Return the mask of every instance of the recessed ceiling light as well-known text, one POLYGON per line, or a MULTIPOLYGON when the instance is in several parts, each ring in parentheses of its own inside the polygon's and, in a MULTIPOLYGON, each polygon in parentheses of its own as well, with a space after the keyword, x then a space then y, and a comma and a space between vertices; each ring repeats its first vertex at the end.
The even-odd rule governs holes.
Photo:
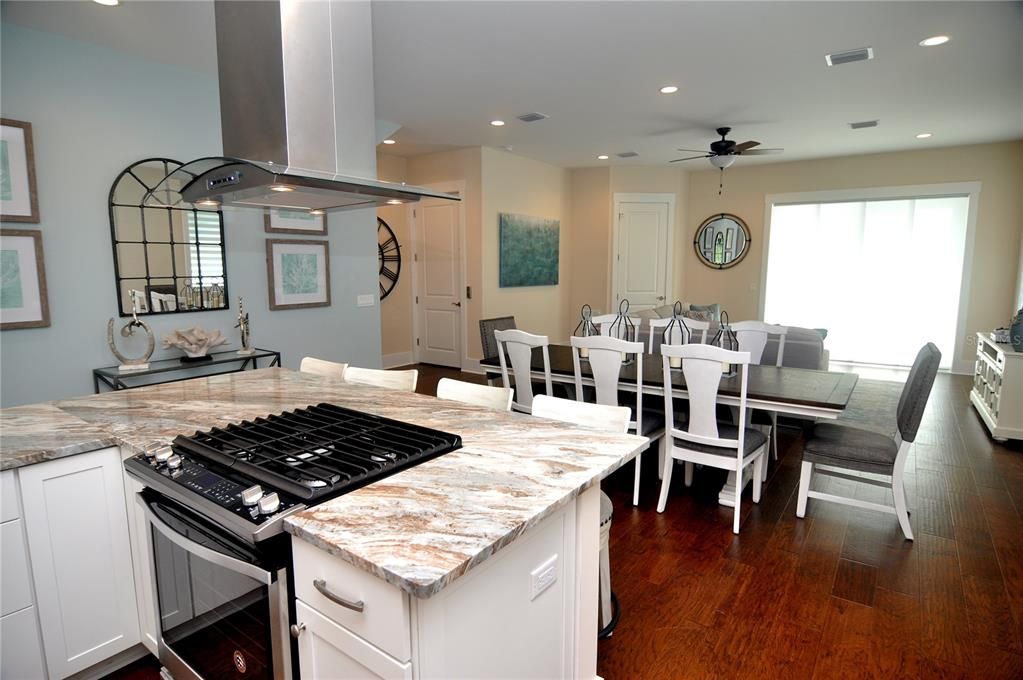
POLYGON ((325 211, 321 209, 311 209, 309 212, 310 215, 318 216, 320 215, 324 215, 325 211))
POLYGON ((402 201, 397 199, 391 199, 385 202, 389 205, 398 205, 402 204, 402 201))
POLYGON ((659 90, 661 94, 672 94, 678 92, 679 88, 673 85, 662 86, 659 90))
POLYGON ((115 6, 119 4, 119 0, 92 0, 97 4, 108 6, 115 6))
POLYGON ((385 139, 381 142, 386 145, 393 145, 397 142, 393 139, 385 139))
POLYGON ((607 155, 605 155, 601 154, 603 155, 598 155, 597 158, 599 160, 608 160, 609 156, 607 155))
POLYGON ((932 137, 932 133, 928 132, 923 132, 925 133, 920 133, 916 135, 917 140, 918 139, 926 139, 932 137))
POLYGON ((497 127, 504 126, 505 122, 502 120, 496 119, 491 121, 490 120, 490 125, 497 127))
POLYGON ((285 185, 270 185, 270 189, 277 192, 288 192, 295 191, 293 187, 285 185))
POLYGON ((918 45, 928 47, 942 45, 950 41, 949 36, 943 35, 939 35, 937 36, 932 36, 920 41, 918 45))

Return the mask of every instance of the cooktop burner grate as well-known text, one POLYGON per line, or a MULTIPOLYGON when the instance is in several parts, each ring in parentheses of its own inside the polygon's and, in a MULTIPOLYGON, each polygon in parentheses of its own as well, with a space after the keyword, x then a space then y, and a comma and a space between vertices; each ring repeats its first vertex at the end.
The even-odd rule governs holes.
POLYGON ((460 436, 324 403, 317 405, 260 418, 175 438, 174 445, 196 455, 221 464, 261 482, 303 499, 319 499, 350 491, 441 454, 461 448, 460 436))

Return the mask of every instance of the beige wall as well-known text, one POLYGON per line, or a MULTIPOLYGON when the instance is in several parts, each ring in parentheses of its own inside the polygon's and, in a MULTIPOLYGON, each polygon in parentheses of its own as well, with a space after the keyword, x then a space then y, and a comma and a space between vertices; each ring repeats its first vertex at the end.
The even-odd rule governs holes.
POLYGON ((611 217, 612 207, 610 170, 606 167, 574 169, 570 173, 570 182, 572 217, 572 236, 565 245, 572 265, 569 277, 569 315, 575 315, 585 303, 597 308, 606 307, 611 269, 611 217))
MULTIPOLYGON (((718 197, 718 170, 691 172, 685 238, 690 244, 696 227, 711 214, 730 211, 746 220, 752 235, 751 253, 737 266, 718 272, 699 263, 691 246, 685 248, 685 289, 687 300, 721 303, 735 320, 758 316, 764 237, 765 198, 767 194, 972 181, 982 182, 977 218, 966 327, 960 331, 966 335, 1004 325, 1010 317, 1015 299, 1023 224, 1023 141, 1007 143, 964 146, 741 167, 741 160, 724 173, 724 192, 718 197)), ((970 342, 965 342, 960 360, 969 360, 973 351, 970 342)))
POLYGON ((483 191, 482 196, 483 310, 484 318, 513 315, 519 328, 533 333, 549 335, 552 341, 566 339, 572 331, 571 322, 575 315, 569 309, 571 254, 567 246, 572 237, 572 218, 569 170, 528 159, 501 150, 482 148, 483 191), (499 238, 498 213, 511 213, 560 220, 559 285, 513 288, 499 288, 499 238))
MULTIPOLYGON (((401 247, 402 267, 397 284, 385 300, 381 301, 381 351, 386 364, 388 355, 412 352, 412 297, 411 236, 406 207, 402 206, 378 208, 377 215, 391 227, 401 247)), ((406 181, 407 163, 406 158, 377 153, 377 173, 380 180, 397 182, 406 181)))

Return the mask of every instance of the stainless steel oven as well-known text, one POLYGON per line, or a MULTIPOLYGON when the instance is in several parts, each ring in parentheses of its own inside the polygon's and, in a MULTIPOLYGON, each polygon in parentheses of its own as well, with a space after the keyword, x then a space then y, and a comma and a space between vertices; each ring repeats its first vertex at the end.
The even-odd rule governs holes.
POLYGON ((197 512, 151 489, 144 489, 137 499, 144 507, 151 539, 159 660, 175 680, 252 679, 289 679, 293 677, 292 646, 288 633, 289 613, 288 572, 289 559, 286 540, 274 545, 249 545, 197 512))

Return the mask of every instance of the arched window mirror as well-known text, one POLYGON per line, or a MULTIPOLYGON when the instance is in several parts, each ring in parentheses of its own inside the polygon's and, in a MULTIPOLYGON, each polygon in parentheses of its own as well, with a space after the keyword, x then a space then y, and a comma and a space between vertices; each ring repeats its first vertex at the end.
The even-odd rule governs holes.
POLYGON ((110 188, 109 203, 117 295, 121 317, 132 314, 132 290, 138 291, 141 302, 139 314, 175 313, 229 308, 224 243, 223 213, 218 209, 204 209, 183 201, 178 191, 184 180, 164 181, 183 165, 173 159, 153 158, 140 161, 123 170, 110 188))

